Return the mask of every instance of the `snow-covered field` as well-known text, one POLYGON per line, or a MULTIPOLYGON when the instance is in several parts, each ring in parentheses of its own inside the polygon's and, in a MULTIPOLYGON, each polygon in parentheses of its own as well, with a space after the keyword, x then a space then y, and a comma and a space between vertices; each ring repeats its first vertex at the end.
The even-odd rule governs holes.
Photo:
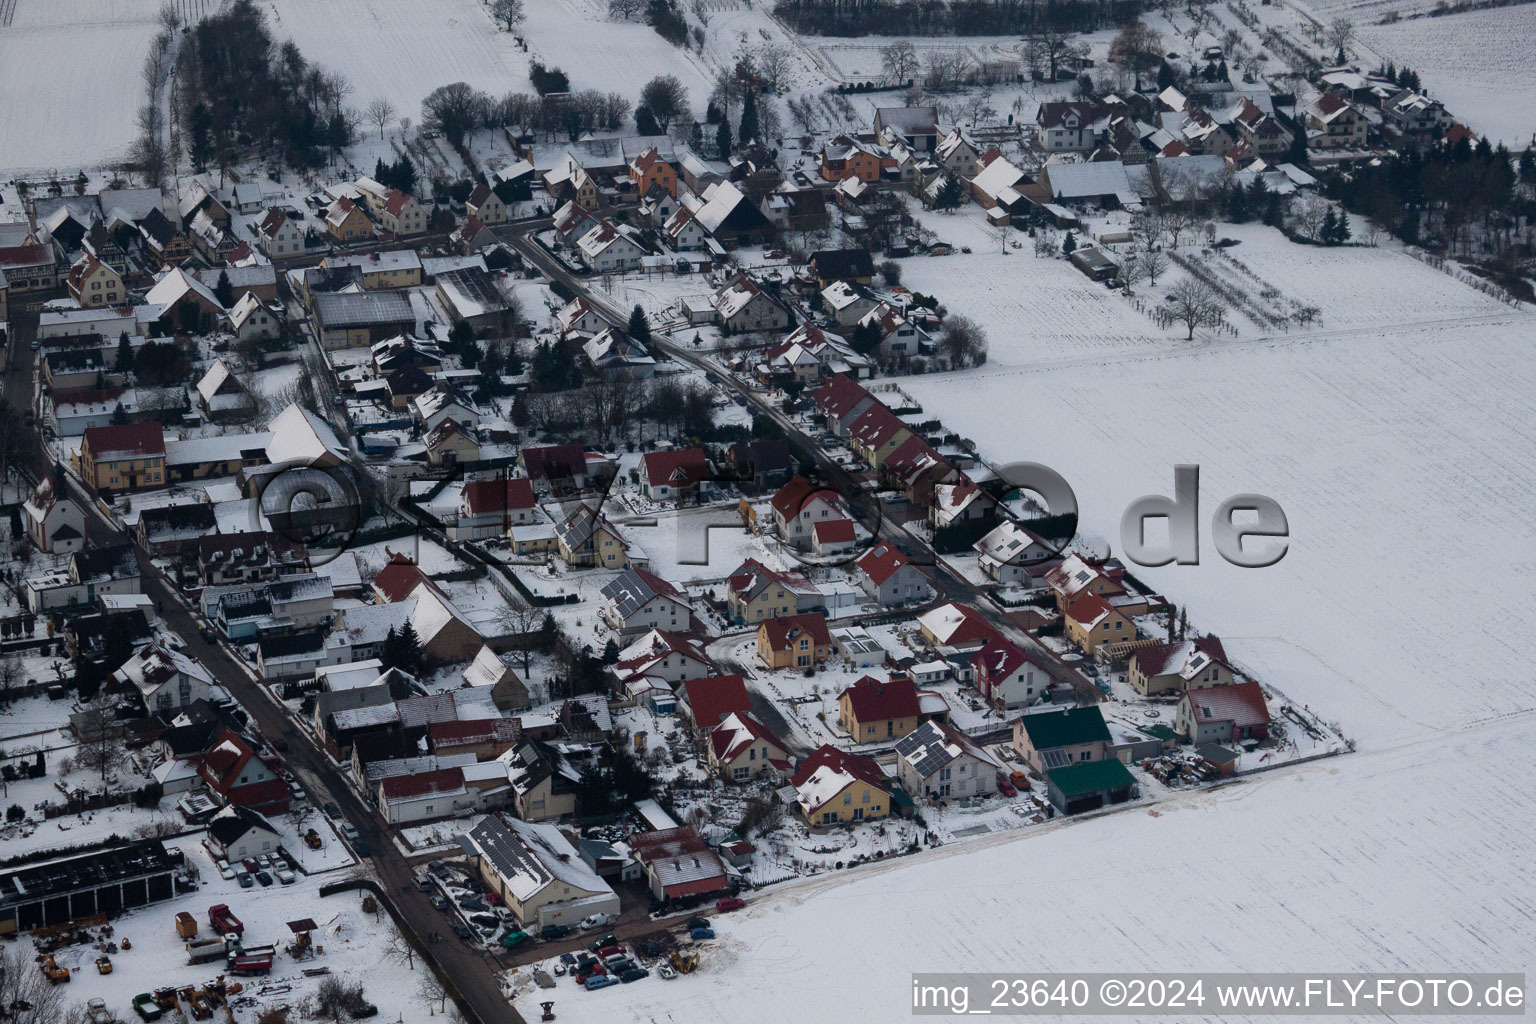
MULTIPOLYGON (((1323 321, 1351 326, 1285 338, 1065 357, 1035 368, 996 363, 970 373, 909 379, 902 385, 991 456, 1048 462, 1076 487, 1086 533, 1116 545, 1122 509, 1142 493, 1171 493, 1174 462, 1200 463, 1202 516, 1233 492, 1256 491, 1278 499, 1290 518, 1290 553, 1275 567, 1254 571, 1227 566, 1205 539, 1201 565, 1136 571, 1220 636, 1237 662, 1359 740, 1359 752, 1253 778, 1217 791, 1173 794, 1120 814, 982 838, 935 853, 785 888, 724 921, 699 977, 615 995, 605 991, 562 1001, 562 1019, 597 1020, 620 1009, 632 1020, 712 1020, 718 982, 729 987, 740 1021, 774 1020, 787 1000, 807 1022, 885 1019, 906 1012, 912 970, 1018 969, 1065 970, 1536 969, 1536 941, 1529 926, 1536 872, 1528 853, 1536 807, 1529 750, 1536 737, 1536 688, 1523 612, 1536 602, 1536 545, 1525 517, 1536 491, 1532 314, 1485 311, 1480 294, 1418 274, 1405 257, 1355 250, 1318 261, 1317 250, 1273 251, 1265 264, 1328 301, 1323 321), (1006 880, 1069 866, 1071 884, 1011 885, 1006 880), (1155 865, 1164 884, 1147 885, 1146 849, 1185 851, 1155 865), (1376 294, 1394 294, 1427 323, 1394 316, 1376 294), (1348 281, 1368 313, 1340 308, 1348 292, 1348 281), (892 943, 919 926, 923 939, 892 943), (1435 294, 1397 292, 1413 282, 1435 294)), ((977 315, 986 303, 947 293, 949 307, 977 315)))
POLYGON ((1536 130, 1536 71, 1530 59, 1532 42, 1536 37, 1536 6, 1523 5, 1403 21, 1393 25, 1361 25, 1360 39, 1383 57, 1416 71, 1431 94, 1445 103, 1453 115, 1496 143, 1501 140, 1517 151, 1529 145, 1536 130))
POLYGON ((0 26, 0 167, 10 171, 44 172, 55 168, 67 180, 80 168, 123 159, 134 134, 134 116, 144 97, 139 75, 151 39, 156 35, 160 0, 16 0, 13 23, 0 26))

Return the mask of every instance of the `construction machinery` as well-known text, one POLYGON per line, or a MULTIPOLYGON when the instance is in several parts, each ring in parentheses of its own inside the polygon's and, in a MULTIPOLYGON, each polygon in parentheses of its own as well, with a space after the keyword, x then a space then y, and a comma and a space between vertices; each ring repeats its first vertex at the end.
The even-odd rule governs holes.
POLYGON ((322 846, 322 840, 320 835, 315 828, 309 828, 304 835, 304 840, 307 846, 311 849, 320 849, 322 846))
POLYGON ((113 966, 112 962, 108 956, 102 955, 97 958, 95 962, 99 974, 104 975, 110 975, 113 971, 113 966))
POLYGON ((226 904, 217 904, 209 908, 209 922, 219 935, 243 935, 244 925, 226 904))
POLYGON ((690 974, 697 969, 699 962, 699 953, 679 951, 671 954, 669 958, 669 964, 680 974, 690 974))
POLYGON ((71 974, 68 969, 58 965, 52 954, 47 954, 40 959, 40 968, 51 984, 67 983, 71 981, 71 974))

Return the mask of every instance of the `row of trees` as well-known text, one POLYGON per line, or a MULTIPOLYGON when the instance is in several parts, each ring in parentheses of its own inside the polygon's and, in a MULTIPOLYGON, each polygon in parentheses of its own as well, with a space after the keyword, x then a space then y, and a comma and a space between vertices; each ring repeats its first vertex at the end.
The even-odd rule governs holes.
POLYGON ((496 98, 463 82, 455 82, 436 89, 422 101, 422 124, 427 130, 441 133, 453 146, 459 147, 468 132, 484 129, 510 129, 520 133, 537 132, 551 140, 562 135, 573 140, 590 131, 619 129, 629 120, 631 103, 618 93, 605 93, 595 90, 545 96, 514 92, 496 98))
POLYGON ((947 3, 915 3, 908 0, 778 0, 774 12, 794 29, 805 34, 844 36, 883 35, 1003 35, 1026 34, 1048 25, 1087 32, 1136 20, 1147 6, 1138 0, 1068 0, 1043 4, 1037 0, 951 0, 947 3))

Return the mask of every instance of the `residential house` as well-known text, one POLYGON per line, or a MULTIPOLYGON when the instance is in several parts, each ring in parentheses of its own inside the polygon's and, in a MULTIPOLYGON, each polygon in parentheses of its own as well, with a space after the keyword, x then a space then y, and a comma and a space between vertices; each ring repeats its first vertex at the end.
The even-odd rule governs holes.
POLYGON ((471 397, 462 391, 446 383, 439 383, 436 387, 412 399, 409 403, 413 419, 424 432, 431 432, 444 423, 451 421, 461 428, 468 430, 476 429, 480 422, 480 414, 471 397))
POLYGON ((151 714, 162 714, 186 707, 196 701, 210 699, 213 682, 212 677, 200 663, 160 641, 156 641, 141 648, 112 675, 121 687, 131 687, 138 692, 151 714))
POLYGON ((1215 635, 1182 641, 1157 644, 1137 649, 1128 660, 1128 681, 1140 693, 1148 696, 1189 691, 1233 684, 1235 674, 1226 659, 1223 643, 1215 635))
POLYGON ((872 125, 877 136, 893 136, 910 149, 923 153, 934 150, 938 142, 939 136, 937 107, 929 106, 913 107, 877 107, 872 125))
POLYGON ((182 229, 168 218, 158 208, 150 211, 146 217, 139 222, 139 229, 143 238, 142 247, 144 254, 155 266, 162 268, 175 267, 193 255, 191 243, 182 229))
POLYGON ((174 267, 165 272, 145 296, 145 304, 160 309, 159 319, 186 333, 195 333, 210 330, 227 312, 209 287, 180 267, 174 267))
POLYGON ((596 181, 572 155, 568 153, 552 168, 544 174, 543 181, 546 191, 555 198, 571 201, 588 210, 596 209, 600 200, 600 192, 596 181))
POLYGON ((1014 722, 1012 744, 1015 750, 1031 768, 1040 773, 1070 764, 1101 760, 1108 756, 1111 737, 1100 708, 1095 705, 1025 714, 1014 722))
POLYGON ((595 273, 621 273, 638 269, 646 251, 637 231, 627 225, 621 225, 605 218, 579 239, 576 246, 583 262, 595 273))
POLYGON ((851 515, 841 495, 829 488, 813 486, 801 476, 795 476, 778 491, 770 500, 778 535, 784 542, 799 550, 808 550, 813 546, 815 524, 843 521, 851 522, 851 515))
POLYGON ((932 593, 927 577, 901 550, 891 543, 882 541, 874 545, 859 558, 856 564, 858 571, 857 579, 863 590, 883 607, 889 608, 925 601, 932 593))
POLYGON ((927 799, 931 802, 994 795, 997 791, 997 779, 1004 769, 997 759, 963 733, 948 724, 928 720, 904 737, 896 744, 897 778, 910 795, 927 799))
POLYGON ((878 404, 876 399, 857 381, 847 375, 837 374, 828 379, 812 396, 813 406, 825 421, 828 431, 841 438, 848 438, 852 424, 870 408, 878 404))
POLYGON ((506 203, 489 185, 482 183, 472 191, 466 202, 466 213, 471 217, 479 219, 484 225, 498 225, 507 223, 509 216, 506 203))
POLYGON ((407 292, 399 290, 377 290, 373 291, 321 293, 311 295, 310 302, 317 333, 324 348, 333 349, 367 347, 402 334, 410 334, 416 329, 417 317, 407 292))
POLYGON ((639 677, 653 677, 674 684, 708 677, 715 672, 714 666, 699 646, 687 636, 659 629, 651 629, 622 650, 610 670, 620 683, 639 677))
POLYGON ((274 852, 282 845, 282 835, 263 814, 250 808, 236 804, 229 804, 207 821, 207 837, 220 857, 233 864, 274 852))
POLYGON ((853 450, 873 468, 879 469, 885 462, 901 445, 914 436, 913 432, 886 406, 877 403, 872 405, 849 426, 848 439, 853 450))
POLYGON ((37 550, 46 554, 64 554, 81 550, 85 542, 85 523, 82 509, 69 494, 57 492, 52 478, 45 478, 31 493, 21 508, 28 538, 37 550))
POLYGON ((793 615, 797 612, 810 609, 821 603, 822 596, 804 577, 777 571, 749 557, 727 579, 727 597, 730 610, 736 619, 746 624, 758 623, 770 618, 793 615))
POLYGON ((819 290, 839 281, 857 285, 870 286, 873 282, 875 270, 872 256, 867 248, 846 248, 831 250, 817 250, 808 257, 807 269, 819 290))
POLYGON ((531 481, 524 477, 498 477, 490 479, 478 479, 465 482, 461 498, 458 519, 449 528, 450 538, 457 540, 472 540, 507 535, 511 527, 529 524, 538 520, 540 516, 531 481))
POLYGON ((695 207, 681 203, 663 222, 660 233, 663 238, 672 249, 684 252, 706 248, 710 235, 698 220, 695 207))
POLYGON ((281 336, 282 328, 278 316, 254 292, 247 292, 239 298, 227 314, 225 320, 228 329, 241 342, 275 339, 281 336))
POLYGON ((513 306, 501 291, 493 277, 486 271, 477 266, 465 266, 456 269, 439 272, 434 277, 436 297, 454 323, 465 323, 479 333, 500 337, 513 334, 516 328, 513 306))
POLYGON ((810 668, 825 661, 834 650, 834 643, 827 627, 825 616, 818 611, 763 619, 757 628, 757 655, 770 670, 810 668))
POLYGON ((117 271, 90 254, 84 254, 71 266, 66 277, 66 284, 69 294, 82 308, 99 308, 105 306, 116 306, 123 302, 126 296, 122 277, 117 271))
POLYGON ((590 338, 582 345, 582 353, 592 370, 600 377, 611 380, 618 379, 644 380, 652 376, 656 368, 656 361, 643 344, 614 327, 609 327, 590 338))
POLYGON ((198 382, 196 386, 200 406, 205 416, 211 420, 238 419, 256 412, 256 402, 245 385, 233 372, 223 358, 218 358, 198 382))
POLYGON ((838 726, 856 743, 873 743, 902 738, 917 729, 923 719, 918 692, 911 679, 899 678, 883 681, 865 675, 841 692, 838 699, 838 726))
POLYGON ((200 762, 198 773, 209 790, 225 804, 245 807, 267 815, 285 813, 290 805, 291 796, 286 783, 271 766, 258 756, 246 740, 226 726, 200 762))
POLYGON ((857 321, 859 326, 872 327, 879 333, 878 351, 885 357, 909 358, 918 355, 922 349, 922 343, 929 337, 908 316, 886 302, 880 301, 857 321))
POLYGON ((695 216, 702 228, 721 246, 728 250, 743 246, 763 243, 775 234, 774 226, 755 203, 732 182, 722 181, 709 186, 701 195, 704 203, 696 209, 695 216))
POLYGON ((344 244, 353 244, 373 239, 375 233, 374 226, 361 205, 348 197, 342 196, 335 199, 327 208, 324 219, 327 234, 335 241, 344 244))
POLYGON ((790 784, 795 788, 797 808, 806 822, 814 828, 888 817, 891 809, 891 786, 886 775, 872 758, 823 745, 802 761, 791 776, 790 784))
POLYGON ((577 296, 555 313, 554 322, 559 334, 563 338, 573 335, 596 335, 611 326, 608 322, 584 296, 577 296))
POLYGON ((493 813, 484 817, 473 829, 459 836, 459 842, 479 880, 511 912, 520 927, 531 933, 549 925, 576 926, 583 918, 598 913, 617 915, 621 907, 618 895, 579 855, 568 839, 555 826, 493 813))
POLYGON ((563 753, 547 743, 526 736, 521 742, 498 758, 507 768, 509 782, 513 787, 512 807, 517 817, 526 821, 547 821, 575 815, 577 808, 577 786, 581 777, 580 769, 568 760, 563 753))
POLYGON ((936 647, 977 648, 1001 634, 975 609, 953 602, 920 614, 917 619, 921 633, 936 647))
POLYGON ((632 561, 631 546, 621 531, 600 513, 584 504, 578 506, 567 518, 556 524, 556 544, 561 557, 569 567, 622 569, 630 566, 632 561))
POLYGON ((76 456, 76 467, 82 481, 93 492, 143 489, 164 486, 166 482, 165 461, 166 451, 161 424, 154 422, 89 427, 83 434, 80 449, 76 456))
POLYGON ((1086 654, 1092 656, 1104 645, 1131 641, 1137 638, 1136 626, 1130 617, 1104 598, 1092 593, 1084 593, 1073 600, 1063 612, 1066 636, 1086 654))
POLYGON ((551 229, 562 246, 574 247, 581 238, 598 225, 598 220, 590 211, 588 206, 573 200, 564 203, 553 215, 551 229))
POLYGON ((730 333, 748 333, 765 330, 786 329, 791 326, 792 314, 787 306, 761 289, 746 273, 740 273, 733 281, 714 293, 712 303, 717 312, 720 324, 730 333))
POLYGON ((796 462, 786 442, 781 439, 760 439, 733 443, 726 451, 725 463, 739 486, 751 492, 782 485, 794 474, 796 462))
POLYGON ((840 135, 829 140, 823 147, 819 155, 820 173, 825 180, 835 182, 850 180, 871 184, 881 179, 884 166, 889 159, 882 148, 848 135, 840 135))
POLYGON ((270 208, 256 228, 257 248, 271 260, 292 259, 303 255, 305 250, 305 235, 303 229, 280 208, 275 206, 270 208))
POLYGON ((676 169, 671 163, 664 159, 655 147, 648 147, 637 155, 628 165, 628 175, 637 195, 644 196, 654 188, 660 188, 672 197, 676 197, 678 189, 678 178, 676 169))
POLYGON ((52 289, 59 284, 59 269, 53 246, 43 241, 34 233, 29 233, 17 242, 0 243, 0 280, 5 280, 5 287, 0 289, 0 296, 8 293, 16 295, 52 289))
POLYGON ((1003 584, 1032 586, 1038 578, 1030 573, 1029 569, 1056 556, 1055 548, 1034 532, 1012 520, 1006 520, 990 531, 973 545, 982 571, 989 577, 1003 584))
POLYGON ((1332 91, 1324 91, 1305 108, 1303 116, 1309 148, 1321 150, 1362 149, 1366 146, 1368 126, 1366 118, 1352 103, 1332 91))
POLYGON ((369 213, 380 229, 395 237, 408 237, 426 234, 428 225, 426 213, 422 205, 414 196, 395 188, 387 188, 372 178, 365 177, 358 179, 356 186, 369 213))
POLYGON ((1239 742, 1245 740, 1261 740, 1267 737, 1271 719, 1262 690, 1256 681, 1187 691, 1178 703, 1175 730, 1193 744, 1239 742))
POLYGON ((552 491, 558 495, 573 494, 587 487, 588 479, 586 457, 582 448, 575 444, 523 447, 517 455, 525 476, 541 491, 552 491))
POLYGON ((178 556, 196 551, 201 538, 217 530, 218 522, 213 504, 204 500, 191 503, 153 507, 140 512, 139 518, 132 531, 135 540, 146 552, 155 557, 178 556))
POLYGON ((936 146, 933 157, 945 171, 961 179, 974 177, 980 167, 980 158, 983 152, 974 141, 963 129, 955 128, 943 137, 936 146))
POLYGON ((273 580, 282 575, 301 571, 305 564, 305 548, 302 543, 273 532, 241 532, 201 536, 198 542, 198 578, 203 585, 217 587, 260 583, 273 580))
POLYGON ((330 270, 354 267, 359 271, 364 290, 385 290, 417 287, 423 283, 423 266, 420 256, 414 249, 403 248, 392 250, 347 256, 329 256, 321 265, 330 270))
POLYGON ((622 634, 628 634, 655 629, 671 632, 686 632, 690 626, 692 610, 685 593, 669 582, 643 569, 631 567, 604 587, 601 593, 603 599, 602 614, 610 626, 622 634))
POLYGON ((503 712, 525 708, 529 705, 529 693, 525 683, 510 666, 487 645, 483 645, 475 657, 462 673, 465 684, 470 687, 489 687, 494 705, 503 712))
POLYGON ((1012 711, 1033 704, 1044 696, 1051 682, 1051 676, 1042 663, 1017 645, 998 635, 987 639, 970 659, 975 675, 975 686, 984 699, 999 710, 1012 711))
POLYGON ((725 715, 709 733, 706 749, 708 766, 716 776, 731 782, 741 782, 764 775, 777 780, 789 774, 789 755, 784 743, 748 710, 725 715))
POLYGON ((640 469, 640 484, 642 491, 648 498, 658 501, 682 501, 699 495, 700 485, 712 477, 705 453, 697 447, 646 453, 642 458, 640 469))
POLYGON ((837 281, 828 286, 821 293, 824 306, 838 324, 843 327, 851 327, 861 322, 864 317, 878 305, 879 301, 873 293, 866 288, 844 281, 837 281))
POLYGON ((1036 118, 1041 146, 1048 152, 1089 152, 1097 146, 1099 133, 1107 119, 1107 110, 1096 101, 1081 100, 1077 101, 1053 101, 1040 104, 1036 118))
POLYGON ((696 738, 703 739, 734 716, 751 713, 750 699, 742 675, 736 674, 707 676, 684 680, 675 688, 679 699, 679 709, 690 725, 690 729, 696 738))

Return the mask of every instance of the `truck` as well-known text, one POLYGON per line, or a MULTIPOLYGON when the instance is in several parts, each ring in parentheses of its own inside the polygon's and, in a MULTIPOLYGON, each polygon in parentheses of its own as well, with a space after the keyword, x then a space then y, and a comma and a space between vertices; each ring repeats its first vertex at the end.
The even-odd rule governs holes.
POLYGON ((273 963, 273 956, 268 952, 258 954, 245 954, 234 957, 229 963, 229 970, 232 974, 244 976, 270 973, 273 963))
POLYGON ((224 958, 227 950, 226 944, 222 938, 214 937, 188 940, 185 944, 189 964, 201 964, 224 958))
POLYGON ((243 935, 244 929, 243 923, 229 908, 226 904, 219 904, 209 907, 209 920, 212 927, 221 935, 233 934, 238 935, 243 935))

